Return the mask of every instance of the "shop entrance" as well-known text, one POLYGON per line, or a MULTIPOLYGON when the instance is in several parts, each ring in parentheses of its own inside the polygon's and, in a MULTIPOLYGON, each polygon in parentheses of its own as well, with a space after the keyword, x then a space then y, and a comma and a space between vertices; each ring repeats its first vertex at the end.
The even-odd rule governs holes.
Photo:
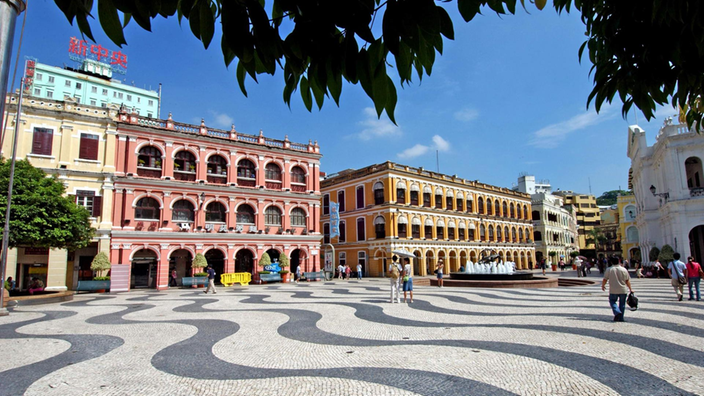
POLYGON ((694 257, 694 261, 701 263, 704 258, 702 255, 704 254, 704 225, 700 225, 695 227, 690 231, 689 235, 690 251, 690 255, 694 257))
POLYGON ((170 278, 172 270, 176 270, 177 274, 177 284, 181 285, 181 278, 185 277, 189 277, 193 276, 192 271, 192 260, 193 258, 191 252, 185 249, 179 249, 172 252, 169 261, 169 276, 170 278))
POLYGON ((143 249, 135 253, 132 260, 131 276, 130 283, 132 288, 156 288, 157 266, 157 260, 156 253, 150 250, 143 249))
POLYGON ((242 272, 253 273, 253 255, 251 251, 247 249, 241 249, 236 253, 235 260, 235 272, 242 272))
POLYGON ((290 264, 290 268, 291 272, 295 274, 299 266, 302 266, 301 273, 306 272, 303 262, 305 255, 306 254, 299 249, 295 249, 291 251, 290 264))

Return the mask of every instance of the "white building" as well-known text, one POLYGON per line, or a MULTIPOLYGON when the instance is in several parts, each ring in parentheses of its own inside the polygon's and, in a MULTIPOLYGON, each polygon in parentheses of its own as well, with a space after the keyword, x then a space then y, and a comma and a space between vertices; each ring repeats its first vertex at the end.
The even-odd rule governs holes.
POLYGON ((630 126, 628 130, 628 147, 627 154, 631 160, 631 169, 629 177, 629 186, 636 196, 636 221, 642 257, 646 260, 649 250, 654 246, 661 248, 665 243, 669 245, 684 258, 691 254, 700 263, 704 258, 704 183, 702 171, 702 158, 704 158, 704 135, 699 134, 683 125, 675 124, 669 117, 657 134, 655 145, 647 146, 645 131, 636 125, 630 126))
POLYGON ((547 180, 536 182, 534 175, 523 175, 518 178, 518 184, 514 189, 531 195, 532 216, 537 263, 543 258, 556 262, 561 258, 569 259, 570 252, 579 250, 577 235, 577 221, 575 210, 569 205, 565 206, 563 196, 553 195, 551 186, 547 180), (554 258, 550 256, 550 252, 556 252, 554 258))

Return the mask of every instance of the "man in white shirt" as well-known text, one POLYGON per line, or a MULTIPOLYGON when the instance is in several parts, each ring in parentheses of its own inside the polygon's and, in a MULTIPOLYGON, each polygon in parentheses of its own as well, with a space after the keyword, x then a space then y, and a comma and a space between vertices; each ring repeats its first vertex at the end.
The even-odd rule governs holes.
POLYGON ((358 280, 361 280, 362 278, 362 271, 363 271, 361 263, 358 263, 357 266, 357 276, 358 280))
POLYGON ((633 292, 628 271, 622 266, 618 257, 610 257, 611 267, 609 267, 604 275, 602 283, 602 290, 605 291, 606 284, 609 283, 609 302, 614 315, 613 322, 624 322, 624 314, 626 298, 628 292, 633 292))
POLYGON ((344 279, 344 277, 345 267, 341 264, 337 266, 338 274, 338 279, 344 279))
POLYGON ((680 260, 680 253, 673 253, 674 261, 669 263, 667 269, 668 273, 671 278, 671 284, 676 292, 678 297, 679 302, 683 300, 683 286, 687 283, 688 273, 686 265, 680 260), (684 284, 679 281, 680 277, 684 279, 684 284))
POLYGON ((388 270, 388 274, 390 281, 391 293, 390 297, 391 303, 400 303, 400 286, 401 276, 403 268, 401 266, 398 262, 398 258, 395 254, 392 258, 392 262, 389 266, 388 270))

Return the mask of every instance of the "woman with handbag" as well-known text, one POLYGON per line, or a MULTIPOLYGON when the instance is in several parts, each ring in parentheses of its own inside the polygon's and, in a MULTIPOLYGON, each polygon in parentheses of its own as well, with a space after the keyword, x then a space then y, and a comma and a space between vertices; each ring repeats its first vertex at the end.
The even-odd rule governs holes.
POLYGON ((408 302, 407 301, 407 292, 410 292, 410 302, 413 303, 413 283, 412 268, 410 262, 408 258, 405 258, 406 262, 404 266, 403 275, 403 285, 404 303, 408 302))

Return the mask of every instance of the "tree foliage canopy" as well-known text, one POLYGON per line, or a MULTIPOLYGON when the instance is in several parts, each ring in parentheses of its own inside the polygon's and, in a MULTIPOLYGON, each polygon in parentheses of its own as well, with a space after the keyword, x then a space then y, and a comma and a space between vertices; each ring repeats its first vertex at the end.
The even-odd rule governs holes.
POLYGON ((281 253, 279 257, 279 265, 281 268, 285 268, 289 267, 290 263, 289 257, 285 254, 287 253, 281 253))
MULTIPOLYGON (((150 31, 152 19, 176 17, 180 23, 187 21, 193 34, 206 48, 211 44, 216 28, 222 29, 221 48, 226 66, 237 58, 237 80, 244 95, 247 75, 255 81, 260 74, 274 75, 278 68, 283 70, 285 103, 290 104, 292 93, 298 90, 309 112, 314 100, 319 109, 329 96, 339 105, 343 79, 352 84, 359 84, 374 103, 378 115, 385 111, 393 122, 397 98, 396 85, 389 75, 394 67, 401 86, 431 73, 436 54, 442 54, 444 39, 454 39, 453 23, 443 5, 455 2, 463 19, 468 22, 483 10, 488 9, 498 14, 515 13, 518 1, 526 8, 526 0, 346 0, 328 1, 293 0, 253 0, 98 0, 97 11, 102 29, 116 45, 126 44, 123 30, 132 19, 143 29, 150 31), (376 22, 382 29, 373 29, 376 22)), ((683 107, 687 123, 701 122, 704 106, 699 99, 704 88, 704 2, 696 0, 553 0, 557 13, 575 11, 581 13, 587 39, 579 50, 579 57, 591 61, 594 87, 586 103, 594 102, 597 113, 605 102, 611 103, 616 95, 623 103, 622 110, 624 117, 634 104, 650 121, 657 106, 669 103, 683 107)), ((54 0, 71 24, 75 21, 83 34, 93 40, 90 22, 93 0, 54 0)), ((542 10, 547 0, 528 0, 542 10)))
POLYGON ((192 266, 193 268, 197 268, 201 269, 207 267, 208 265, 207 259, 205 257, 202 253, 197 253, 193 261, 192 266))
POLYGON ((658 257, 658 261, 659 261, 666 267, 668 263, 674 260, 674 252, 673 248, 669 245, 665 244, 660 251, 658 257))
POLYGON ((649 254, 649 261, 653 262, 657 260, 658 260, 659 255, 660 253, 660 249, 659 249, 655 246, 654 246, 650 249, 649 254))
POLYGON ((258 264, 260 267, 264 267, 270 265, 271 263, 271 259, 267 252, 263 253, 258 263, 258 264))
MULTIPOLYGON (((65 191, 64 185, 54 177, 47 177, 46 173, 34 167, 26 160, 16 160, 10 220, 9 247, 26 246, 75 249, 85 247, 90 243, 95 230, 91 228, 89 212, 82 206, 77 205, 64 195, 65 191)), ((0 221, 4 224, 6 214, 7 198, 5 194, 9 188, 10 162, 0 157, 0 191, 4 191, 0 197, 0 221)))
POLYGON ((632 192, 624 190, 610 190, 612 191, 607 191, 597 198, 596 201, 597 205, 607 206, 608 205, 613 205, 617 203, 618 196, 632 195, 632 192))
POLYGON ((92 271, 98 272, 99 276, 105 271, 111 269, 111 264, 107 254, 104 252, 99 252, 93 259, 90 267, 92 271))

